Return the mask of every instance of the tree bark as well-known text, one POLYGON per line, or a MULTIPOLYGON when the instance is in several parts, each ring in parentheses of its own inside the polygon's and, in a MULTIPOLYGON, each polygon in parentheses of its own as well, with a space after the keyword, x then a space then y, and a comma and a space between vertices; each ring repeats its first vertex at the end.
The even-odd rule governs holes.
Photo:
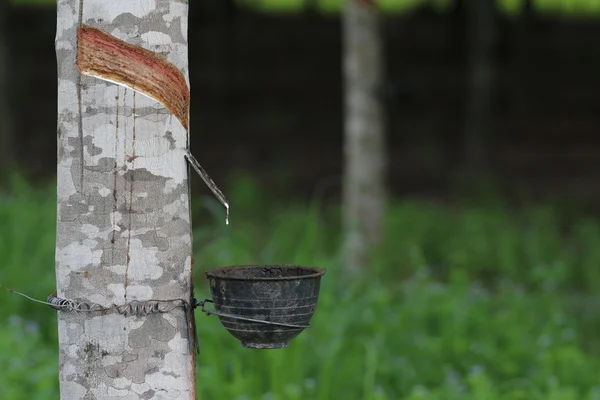
POLYGON ((467 168, 479 170, 488 166, 489 148, 493 126, 493 111, 495 67, 494 47, 496 39, 495 0, 467 0, 467 21, 468 27, 467 32, 469 44, 469 67, 470 71, 468 87, 468 101, 466 121, 465 150, 467 168))
POLYGON ((57 170, 58 204, 56 250, 57 297, 108 308, 101 312, 58 311, 61 399, 195 399, 195 369, 194 338, 191 332, 192 310, 174 305, 192 301, 192 248, 187 166, 184 156, 188 143, 189 84, 187 50, 187 0, 59 0, 56 45, 58 68, 58 166, 57 170), (172 299, 182 299, 179 303, 165 301, 172 299))
POLYGON ((344 169, 343 192, 345 248, 345 267, 351 271, 357 271, 365 267, 368 260, 368 254, 372 248, 380 242, 382 234, 382 223, 385 200, 385 170, 387 165, 385 147, 385 124, 382 97, 384 67, 382 51, 382 40, 377 6, 374 0, 347 0, 343 12, 343 67, 345 82, 344 169))
POLYGON ((8 41, 8 37, 9 7, 8 0, 0 0, 0 171, 6 171, 8 167, 11 167, 14 161, 15 147, 14 135, 12 121, 12 116, 9 98, 11 92, 9 88, 10 82, 10 78, 9 74, 10 68, 10 59, 8 41))

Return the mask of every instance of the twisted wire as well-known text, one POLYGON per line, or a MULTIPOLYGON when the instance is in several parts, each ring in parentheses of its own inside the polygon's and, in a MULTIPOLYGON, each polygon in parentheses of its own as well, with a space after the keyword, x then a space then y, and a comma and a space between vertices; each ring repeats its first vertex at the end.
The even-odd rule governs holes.
POLYGON ((182 299, 158 300, 150 300, 144 301, 134 300, 128 303, 121 305, 102 306, 96 303, 88 302, 80 302, 69 299, 59 298, 53 294, 48 296, 46 304, 55 309, 60 311, 73 312, 102 312, 100 313, 115 312, 124 316, 133 316, 140 317, 147 316, 151 314, 168 313, 177 308, 187 309, 188 303, 182 299))
POLYGON ((99 304, 91 302, 79 301, 57 297, 55 292, 47 297, 46 301, 39 300, 17 291, 0 285, 0 289, 16 294, 34 302, 47 305, 58 311, 71 312, 98 312, 102 313, 115 312, 124 316, 129 316, 142 317, 154 314, 168 313, 178 308, 183 308, 187 330, 190 334, 189 345, 189 349, 190 353, 194 351, 199 355, 199 345, 194 316, 190 311, 196 308, 201 304, 196 299, 192 299, 189 303, 183 299, 179 299, 157 300, 153 299, 145 301, 134 300, 128 303, 121 305, 102 306, 99 304))

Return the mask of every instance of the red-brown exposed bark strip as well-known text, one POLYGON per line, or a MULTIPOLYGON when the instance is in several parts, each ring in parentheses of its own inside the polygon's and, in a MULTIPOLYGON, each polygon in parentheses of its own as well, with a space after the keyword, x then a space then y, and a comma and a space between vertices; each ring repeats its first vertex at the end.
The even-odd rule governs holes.
POLYGON ((187 131, 188 128, 190 96, 189 89, 182 73, 172 64, 160 58, 153 52, 128 43, 97 29, 82 24, 78 29, 77 66, 82 74, 98 77, 128 86, 149 96, 161 103, 178 118, 187 131))

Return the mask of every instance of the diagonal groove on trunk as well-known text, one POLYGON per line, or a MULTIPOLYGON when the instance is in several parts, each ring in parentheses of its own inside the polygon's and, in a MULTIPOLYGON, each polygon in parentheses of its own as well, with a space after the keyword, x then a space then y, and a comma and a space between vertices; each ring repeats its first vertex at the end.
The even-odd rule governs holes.
POLYGON ((186 129, 188 128, 190 95, 185 79, 179 70, 172 64, 160 58, 156 53, 128 43, 90 26, 83 25, 78 28, 78 42, 77 65, 81 72, 86 75, 93 76, 131 88, 152 98, 161 103, 175 115, 186 129))

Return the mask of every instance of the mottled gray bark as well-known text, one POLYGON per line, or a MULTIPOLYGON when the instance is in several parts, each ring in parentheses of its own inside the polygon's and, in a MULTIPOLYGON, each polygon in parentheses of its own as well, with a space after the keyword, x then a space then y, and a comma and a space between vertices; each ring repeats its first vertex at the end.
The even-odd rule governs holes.
POLYGON ((382 40, 378 12, 374 0, 346 0, 343 12, 343 61, 345 101, 344 148, 343 213, 344 233, 345 237, 344 250, 345 267, 352 272, 366 267, 370 250, 380 242, 382 234, 382 223, 385 200, 385 171, 386 165, 384 109, 381 96, 382 92, 384 68, 382 50, 382 40))
MULTIPOLYGON (((181 299, 189 302, 191 298, 191 262, 192 258, 187 169, 184 152, 188 144, 187 126, 158 102, 131 89, 98 78, 80 74, 76 64, 79 26, 88 25, 123 41, 157 53, 159 58, 170 62, 182 73, 188 86, 187 33, 188 0, 59 0, 56 45, 58 68, 58 203, 56 253, 57 296, 107 306, 114 304, 122 306, 134 301, 181 299)), ((126 316, 116 312, 93 313, 58 311, 61 399, 195 399, 195 362, 188 325, 187 313, 180 307, 165 312, 138 316, 126 316)))
POLYGON ((15 152, 11 115, 9 98, 10 94, 9 85, 10 80, 9 75, 10 66, 8 42, 8 18, 9 9, 8 0, 0 0, 0 171, 5 171, 8 166, 11 166, 15 152))
POLYGON ((494 0, 466 0, 467 12, 467 32, 469 43, 469 67, 468 100, 466 120, 465 148, 467 167, 472 168, 482 168, 487 166, 489 154, 488 149, 492 139, 491 135, 493 130, 493 103, 495 68, 494 48, 496 37, 495 4, 494 0))

